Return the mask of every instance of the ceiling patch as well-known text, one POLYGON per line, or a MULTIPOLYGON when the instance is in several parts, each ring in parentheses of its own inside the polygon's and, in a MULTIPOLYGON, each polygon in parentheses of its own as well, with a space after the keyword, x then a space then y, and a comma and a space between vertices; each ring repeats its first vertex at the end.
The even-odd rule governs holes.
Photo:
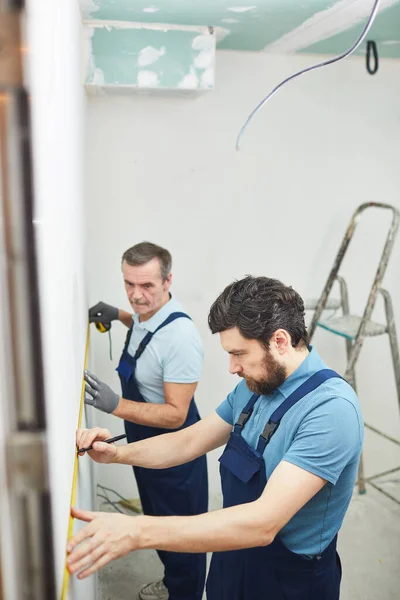
POLYGON ((208 35, 199 35, 195 37, 194 38, 192 42, 192 48, 195 50, 209 50, 213 47, 213 43, 211 37, 208 35))
POLYGON ((214 68, 212 67, 208 67, 210 68, 205 69, 201 76, 201 87, 207 89, 212 88, 214 84, 214 68))
POLYGON ((156 87, 159 85, 159 81, 158 74, 153 71, 144 70, 140 70, 137 75, 137 79, 139 87, 147 88, 156 87))
POLYGON ((223 18, 222 17, 221 22, 228 24, 233 24, 241 22, 237 19, 233 18, 223 18))
MULTIPOLYGON (((331 37, 358 24, 367 18, 371 11, 373 3, 365 0, 339 0, 330 8, 319 12, 307 20, 301 25, 264 48, 267 52, 284 54, 300 50, 320 41, 331 37)), ((382 0, 380 7, 380 11, 396 4, 399 0, 382 0)))
POLYGON ((198 78, 195 69, 191 66, 189 73, 184 76, 182 80, 178 83, 178 87, 181 89, 197 89, 198 87, 198 78))
POLYGON ((214 54, 212 49, 208 50, 202 50, 194 60, 194 66, 198 69, 205 69, 211 66, 213 62, 213 58, 214 54))
POLYGON ((80 4, 82 12, 85 16, 87 15, 92 16, 96 12, 100 10, 100 6, 93 1, 95 0, 80 0, 80 4))
POLYGON ((99 68, 95 68, 93 78, 93 85, 99 86, 103 86, 105 81, 104 75, 103 71, 99 68))
POLYGON ((143 12, 148 13, 154 13, 159 11, 160 9, 156 7, 151 6, 143 9, 143 12))
POLYGON ((216 38, 216 42, 219 43, 225 39, 231 32, 229 29, 223 27, 217 26, 213 28, 216 38))
POLYGON ((157 93, 174 90, 181 92, 185 90, 200 91, 213 89, 216 33, 214 28, 206 26, 182 26, 178 25, 125 22, 113 22, 102 20, 85 22, 86 44, 86 76, 85 83, 86 89, 97 88, 111 89, 115 92, 122 91, 151 90, 157 93), (100 72, 94 72, 98 68, 100 72))
POLYGON ((158 60, 161 56, 165 55, 165 47, 161 47, 160 49, 155 48, 151 46, 147 46, 140 51, 137 62, 138 66, 143 67, 152 64, 158 60))
POLYGON ((243 13, 248 12, 256 8, 256 6, 244 6, 240 7, 228 7, 228 11, 239 13, 243 13))

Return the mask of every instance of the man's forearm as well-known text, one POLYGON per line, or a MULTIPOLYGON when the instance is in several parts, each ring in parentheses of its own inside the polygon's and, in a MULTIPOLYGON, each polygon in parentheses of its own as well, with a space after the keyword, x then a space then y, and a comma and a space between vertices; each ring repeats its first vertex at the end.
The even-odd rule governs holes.
POLYGON ((166 468, 183 464, 191 461, 227 443, 231 430, 231 426, 223 421, 216 413, 212 414, 192 425, 175 432, 168 433, 126 445, 116 446, 117 453, 113 462, 155 469, 166 468))
POLYGON ((117 407, 112 414, 123 419, 137 424, 167 429, 174 429, 179 427, 183 424, 184 420, 176 408, 171 403, 160 404, 128 400, 121 398, 117 407))
POLYGON ((118 320, 124 324, 127 328, 131 328, 132 324, 133 315, 121 309, 118 309, 118 320))
POLYGON ((139 547, 143 548, 163 550, 178 552, 190 552, 197 553, 234 550, 267 545, 271 543, 275 535, 272 519, 268 519, 265 513, 265 508, 257 501, 250 503, 199 515, 186 517, 151 517, 147 516, 139 517, 140 537, 139 547))
POLYGON ((119 446, 117 448, 117 455, 114 462, 116 463, 155 469, 167 468, 185 463, 193 458, 191 450, 191 437, 190 428, 186 428, 180 431, 157 436, 137 442, 119 446))

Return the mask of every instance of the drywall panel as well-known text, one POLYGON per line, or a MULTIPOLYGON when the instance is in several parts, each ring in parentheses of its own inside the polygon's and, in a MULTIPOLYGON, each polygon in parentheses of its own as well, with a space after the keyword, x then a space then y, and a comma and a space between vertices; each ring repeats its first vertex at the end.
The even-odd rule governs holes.
MULTIPOLYGON (((28 2, 27 21, 28 43, 28 77, 31 94, 35 200, 35 224, 38 248, 38 259, 46 405, 48 429, 50 480, 53 514, 54 546, 58 592, 60 598, 64 572, 66 544, 75 453, 75 431, 78 423, 87 329, 87 309, 82 255, 83 251, 83 130, 84 98, 82 88, 81 22, 78 4, 69 0, 42 0, 38 3, 32 0, 28 2)), ((78 480, 78 504, 87 508, 91 507, 91 476, 88 464, 82 462, 78 480)), ((79 599, 92 600, 95 596, 95 577, 82 582, 71 580, 67 597, 71 600, 79 599)))

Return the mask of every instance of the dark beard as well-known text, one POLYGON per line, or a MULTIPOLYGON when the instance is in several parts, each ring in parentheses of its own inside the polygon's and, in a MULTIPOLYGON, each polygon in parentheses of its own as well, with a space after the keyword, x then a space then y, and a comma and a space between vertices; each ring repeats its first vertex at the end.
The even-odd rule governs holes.
POLYGON ((257 380, 250 378, 246 380, 247 387, 253 393, 266 396, 271 394, 287 379, 286 368, 275 361, 270 354, 268 350, 267 352, 264 363, 264 365, 268 373, 268 379, 262 380, 257 380))

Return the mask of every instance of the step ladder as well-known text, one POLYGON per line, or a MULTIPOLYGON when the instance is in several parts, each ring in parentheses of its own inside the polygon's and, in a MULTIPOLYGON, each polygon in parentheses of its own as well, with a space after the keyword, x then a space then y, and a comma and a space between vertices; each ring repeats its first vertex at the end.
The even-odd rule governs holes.
MULTIPOLYGON (((400 221, 400 213, 395 207, 383 203, 369 202, 361 205, 357 208, 352 217, 335 260, 334 264, 319 299, 306 301, 306 310, 315 310, 309 329, 309 335, 311 340, 318 326, 345 339, 346 345, 347 364, 344 377, 357 393, 355 371, 357 360, 366 337, 373 337, 387 334, 389 338, 398 401, 400 410, 400 362, 399 353, 392 302, 389 292, 381 286, 382 282, 394 244, 400 221), (357 316, 350 313, 347 283, 339 273, 340 267, 362 213, 368 209, 384 209, 392 212, 392 219, 373 283, 369 293, 363 316, 357 316), (379 294, 383 299, 386 318, 386 322, 383 324, 370 320, 379 294), (339 283, 339 298, 328 298, 335 282, 339 283), (321 318, 323 311, 330 309, 335 311, 331 318, 321 318), (335 316, 340 308, 341 316, 335 316)), ((366 479, 364 475, 364 462, 361 454, 358 477, 358 489, 361 494, 366 492, 366 482, 399 504, 399 500, 378 485, 374 480, 385 475, 398 471, 400 467, 380 473, 366 479)), ((392 437, 372 426, 365 423, 365 427, 388 440, 400 446, 400 441, 392 437)))

